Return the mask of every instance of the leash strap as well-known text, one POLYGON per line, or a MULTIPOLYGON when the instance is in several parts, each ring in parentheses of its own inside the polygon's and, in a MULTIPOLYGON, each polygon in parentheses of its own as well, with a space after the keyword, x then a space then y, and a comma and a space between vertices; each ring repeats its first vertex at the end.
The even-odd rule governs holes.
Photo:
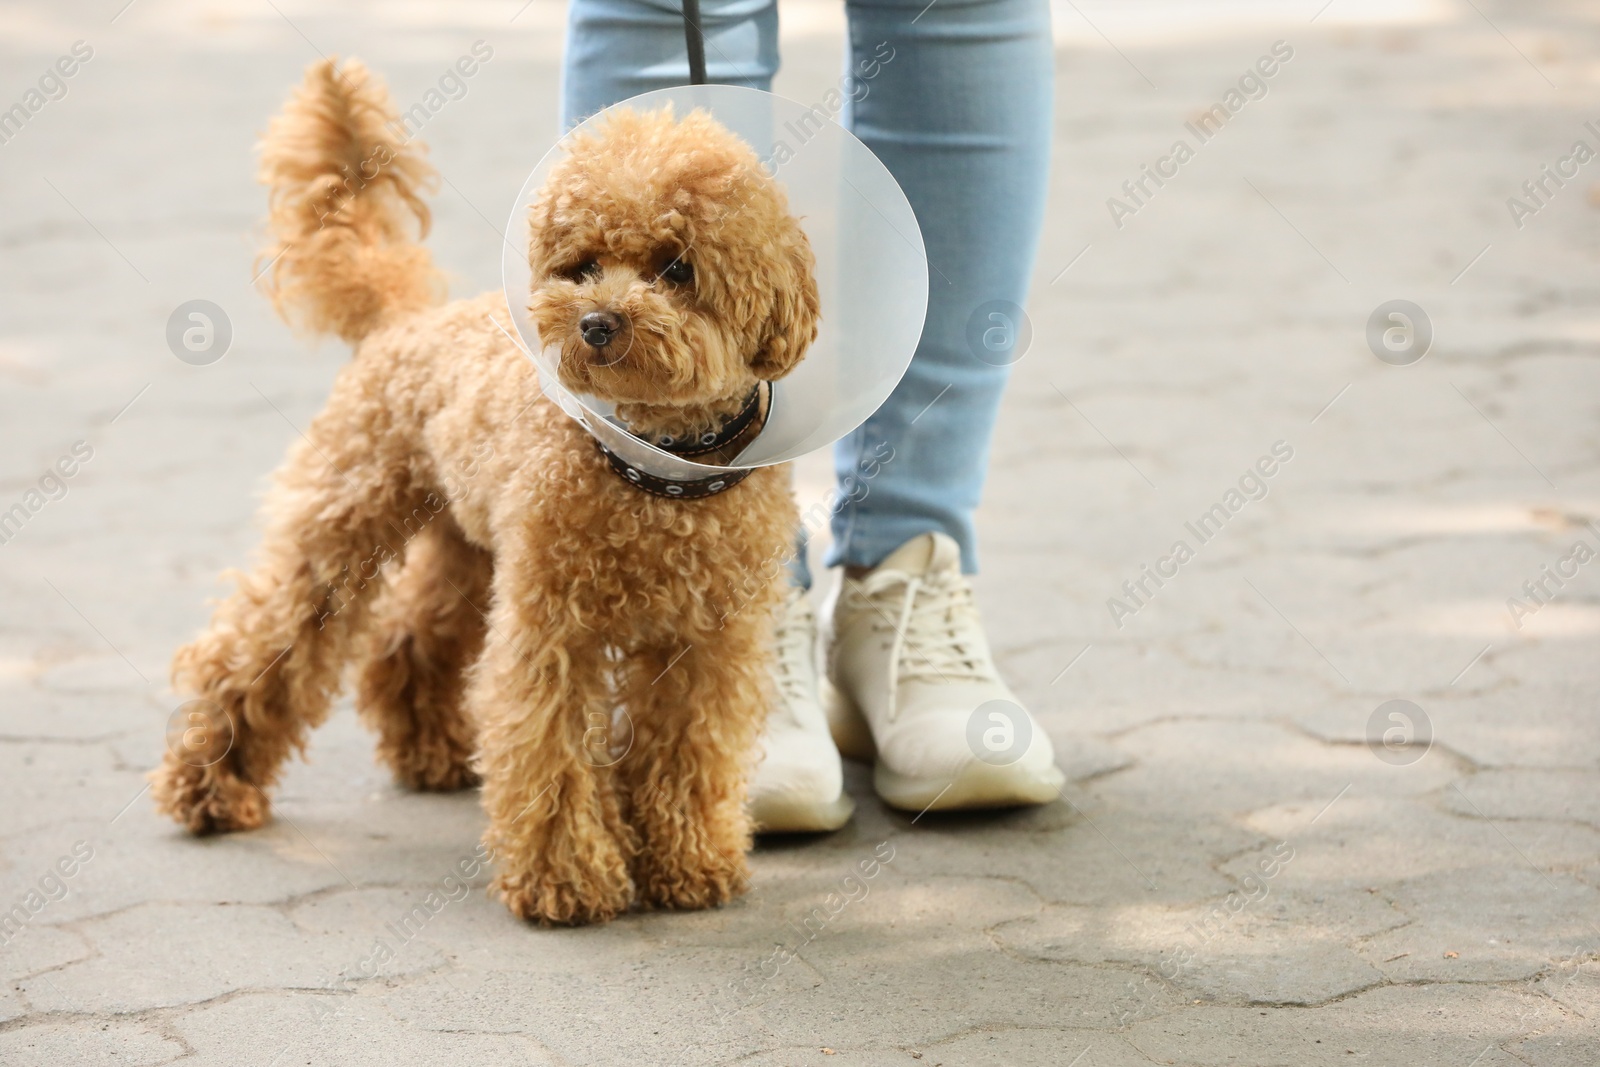
POLYGON ((699 0, 681 0, 691 85, 701 85, 706 83, 706 71, 704 41, 699 0))

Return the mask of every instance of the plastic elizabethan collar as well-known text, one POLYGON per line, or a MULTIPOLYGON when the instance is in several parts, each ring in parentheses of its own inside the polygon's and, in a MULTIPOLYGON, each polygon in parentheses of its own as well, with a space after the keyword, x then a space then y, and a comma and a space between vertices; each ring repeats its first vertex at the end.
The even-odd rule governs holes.
MULTIPOLYGON (((832 444, 858 427, 884 402, 907 369, 921 335, 928 300, 928 268, 921 234, 913 211, 895 179, 867 147, 818 108, 811 109, 773 94, 736 86, 704 85, 669 88, 642 94, 613 106, 647 112, 670 104, 679 117, 701 108, 752 147, 767 171, 781 186, 814 251, 821 312, 817 339, 794 370, 772 385, 772 401, 766 425, 731 465, 705 465, 671 454, 629 433, 606 400, 565 389, 556 376, 559 346, 543 347, 527 310, 532 280, 527 255, 529 214, 551 168, 567 153, 565 137, 538 163, 522 188, 508 224, 502 264, 505 295, 524 351, 535 361, 544 392, 627 464, 665 479, 686 480, 789 461, 832 444)), ((587 130, 607 113, 602 111, 572 131, 587 130)))

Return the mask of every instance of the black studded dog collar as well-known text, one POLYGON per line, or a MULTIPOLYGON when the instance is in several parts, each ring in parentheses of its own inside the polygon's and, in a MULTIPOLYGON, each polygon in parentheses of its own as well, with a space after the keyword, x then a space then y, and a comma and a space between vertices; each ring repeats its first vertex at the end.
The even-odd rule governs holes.
MULTIPOLYGON (((730 462, 761 428, 770 409, 770 393, 759 383, 751 391, 741 408, 720 429, 689 438, 657 437, 652 443, 671 454, 687 458, 709 456, 724 463, 730 462)), ((725 472, 694 479, 669 479, 637 468, 609 449, 596 437, 595 443, 619 477, 641 491, 672 499, 691 500, 713 496, 732 488, 751 474, 753 468, 730 468, 725 472)))

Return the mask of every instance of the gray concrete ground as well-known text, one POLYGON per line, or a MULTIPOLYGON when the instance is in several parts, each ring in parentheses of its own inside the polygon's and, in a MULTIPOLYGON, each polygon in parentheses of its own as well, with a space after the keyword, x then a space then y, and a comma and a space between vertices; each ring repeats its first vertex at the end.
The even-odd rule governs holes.
MULTIPOLYGON (((202 624, 221 569, 247 560, 262 479, 319 406, 344 353, 337 343, 307 353, 252 291, 253 137, 316 51, 364 55, 409 105, 480 38, 495 56, 423 129, 445 177, 432 245, 466 294, 497 283, 497 224, 553 132, 561 11, 544 0, 410 3, 102 0, 0 5, 6 108, 80 40, 93 54, 0 150, 0 506, 40 504, 0 554, 0 905, 25 908, 0 953, 0 1063, 529 1064, 1394 1065, 1588 1067, 1600 1061, 1600 819, 1596 576, 1600 371, 1598 163, 1572 159, 1574 141, 1600 149, 1596 12, 1574 0, 1411 0, 1059 5, 1060 70, 1052 204, 1031 304, 1033 339, 1006 402, 983 519, 982 602, 1006 672, 1051 733, 1071 780, 1064 802, 1015 814, 911 820, 884 810, 854 767, 855 822, 824 840, 763 843, 748 897, 713 913, 629 917, 597 930, 523 927, 477 889, 401 938, 393 930, 472 851, 482 822, 474 796, 407 796, 372 763, 370 741, 343 706, 281 790, 276 824, 252 834, 196 842, 155 816, 142 787, 178 698, 163 683, 169 652, 202 624), (1114 224, 1107 204, 1280 39, 1294 55, 1165 185, 1114 224), (172 309, 197 297, 224 307, 234 333, 226 358, 205 367, 175 360, 163 336, 172 309), (1397 297, 1421 305, 1435 337, 1421 362, 1387 366, 1367 347, 1368 316, 1397 297), (1194 555, 1137 600, 1122 591, 1182 539, 1194 555), (1276 443, 1289 450, 1257 500, 1227 495, 1276 443), (1184 524, 1234 499, 1223 530, 1202 543, 1184 524), (1532 198, 1519 189, 1548 166, 1580 173, 1532 198), (804 920, 840 889, 858 898, 821 926, 804 920), (893 856, 859 889, 844 879, 876 851, 893 856), (351 981, 380 938, 393 949, 374 977, 351 981), (76 474, 29 495, 77 447, 76 474)), ((784 94, 814 100, 836 77, 840 15, 834 2, 786 0, 784 94)), ((826 466, 805 464, 802 491, 821 495, 826 466)))

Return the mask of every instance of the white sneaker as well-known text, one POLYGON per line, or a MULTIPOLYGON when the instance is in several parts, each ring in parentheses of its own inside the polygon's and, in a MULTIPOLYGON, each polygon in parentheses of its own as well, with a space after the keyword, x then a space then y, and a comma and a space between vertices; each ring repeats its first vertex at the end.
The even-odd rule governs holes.
POLYGON ((841 758, 830 735, 826 717, 819 700, 816 661, 816 619, 803 589, 792 589, 779 609, 776 631, 777 657, 775 668, 776 698, 761 741, 762 757, 749 787, 749 809, 759 832, 812 832, 837 830, 849 819, 855 806, 843 792, 841 758))
POLYGON ((825 616, 829 631, 830 724, 839 749, 853 758, 876 759, 875 789, 888 805, 912 811, 1000 807, 1046 803, 1056 798, 1065 777, 1055 765, 1052 743, 999 677, 990 655, 970 586, 960 570, 959 549, 949 536, 930 532, 905 543, 860 581, 842 576, 825 616))

